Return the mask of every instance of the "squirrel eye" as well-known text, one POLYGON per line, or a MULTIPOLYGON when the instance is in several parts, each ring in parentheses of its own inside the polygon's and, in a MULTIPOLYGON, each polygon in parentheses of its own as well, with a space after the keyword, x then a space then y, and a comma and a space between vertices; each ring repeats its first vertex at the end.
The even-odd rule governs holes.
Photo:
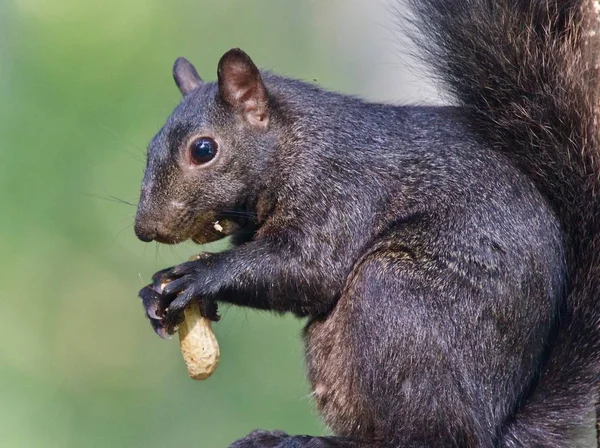
POLYGON ((196 165, 200 165, 205 164, 209 162, 216 156, 217 152, 218 145, 213 139, 206 137, 202 137, 193 141, 189 148, 190 154, 190 159, 192 163, 196 165))

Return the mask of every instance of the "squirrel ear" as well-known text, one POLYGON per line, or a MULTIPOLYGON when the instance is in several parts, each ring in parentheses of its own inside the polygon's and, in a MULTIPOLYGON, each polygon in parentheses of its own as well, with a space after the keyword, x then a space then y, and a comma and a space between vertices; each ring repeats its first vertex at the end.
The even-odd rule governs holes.
POLYGON ((204 83, 203 82, 193 65, 186 59, 180 56, 175 62, 173 68, 173 77, 179 89, 184 96, 204 83))
POLYGON ((240 49, 232 49, 223 55, 219 62, 218 69, 218 78, 219 92, 222 99, 241 114, 251 124, 265 127, 268 123, 268 97, 266 89, 262 81, 259 70, 248 55, 240 49))

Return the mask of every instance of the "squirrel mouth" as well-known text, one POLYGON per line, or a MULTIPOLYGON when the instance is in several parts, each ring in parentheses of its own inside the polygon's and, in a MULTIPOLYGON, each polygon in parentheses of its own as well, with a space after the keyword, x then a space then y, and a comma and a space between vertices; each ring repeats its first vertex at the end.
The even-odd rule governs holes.
POLYGON ((239 224, 231 220, 224 218, 219 219, 216 215, 212 215, 210 219, 204 219, 199 221, 197 226, 194 230, 189 238, 196 244, 207 244, 218 240, 230 235, 240 228, 239 224))
POLYGON ((201 226, 197 230, 190 238, 194 243, 199 244, 204 244, 212 242, 222 238, 227 235, 222 231, 224 230, 221 224, 217 221, 213 221, 209 224, 201 226))
POLYGON ((171 238, 160 235, 157 234, 153 239, 156 242, 163 244, 167 244, 169 245, 176 244, 180 242, 181 241, 176 238, 171 238))
POLYGON ((227 225, 223 226, 218 220, 214 220, 216 215, 212 214, 201 219, 196 220, 195 225, 187 227, 179 225, 179 228, 171 229, 163 227, 152 235, 152 240, 161 244, 174 245, 190 240, 197 244, 206 244, 221 239, 227 235, 226 231, 227 225))

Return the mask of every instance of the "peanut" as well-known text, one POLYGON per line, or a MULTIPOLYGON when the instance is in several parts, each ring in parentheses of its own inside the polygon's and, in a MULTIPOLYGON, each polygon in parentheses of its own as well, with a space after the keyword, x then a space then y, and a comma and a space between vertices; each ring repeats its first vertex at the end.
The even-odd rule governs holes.
MULTIPOLYGON (((211 376, 218 366, 220 353, 218 342, 212 330, 212 321, 202 316, 197 302, 190 302, 184 310, 184 320, 179 326, 178 330, 181 350, 190 378, 197 380, 204 380, 211 376)), ((161 290, 165 285, 167 283, 162 283, 161 290)))

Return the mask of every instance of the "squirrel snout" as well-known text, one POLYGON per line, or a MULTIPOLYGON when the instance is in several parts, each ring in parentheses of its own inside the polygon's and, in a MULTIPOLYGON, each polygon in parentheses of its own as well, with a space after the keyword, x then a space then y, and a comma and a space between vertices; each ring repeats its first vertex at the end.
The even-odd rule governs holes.
POLYGON ((178 237, 155 220, 150 218, 143 218, 136 217, 134 227, 134 231, 138 239, 144 242, 150 242, 154 241, 166 244, 174 244, 180 241, 178 237))
POLYGON ((134 226, 134 231, 138 239, 144 242, 150 242, 154 240, 157 234, 156 227, 152 225, 146 226, 141 224, 137 219, 134 226))
POLYGON ((158 233, 156 223, 154 219, 150 218, 147 213, 140 213, 139 209, 135 219, 134 227, 134 231, 138 239, 144 242, 151 242, 156 238, 158 233))

